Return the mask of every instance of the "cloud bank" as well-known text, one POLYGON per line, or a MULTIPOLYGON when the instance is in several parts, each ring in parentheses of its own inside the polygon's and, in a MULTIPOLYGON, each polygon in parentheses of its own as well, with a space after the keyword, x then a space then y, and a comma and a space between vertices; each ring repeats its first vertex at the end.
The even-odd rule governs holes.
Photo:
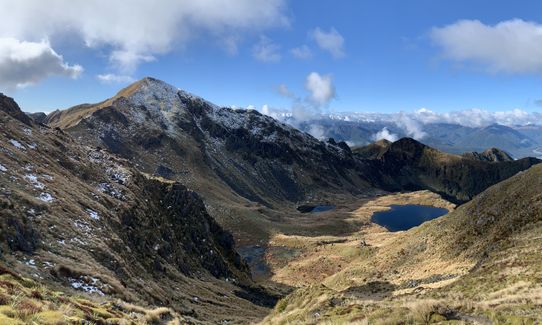
POLYGON ((433 29, 430 34, 431 38, 442 50, 444 57, 459 62, 469 62, 481 64, 490 72, 520 73, 542 73, 542 25, 518 19, 514 19, 501 22, 495 25, 487 25, 477 20, 462 20, 447 26, 433 29))
MULTIPOLYGON (((0 21, 0 38, 9 38, 17 40, 21 43, 30 42, 38 43, 43 39, 48 39, 52 42, 69 38, 80 39, 87 47, 99 50, 107 55, 110 63, 110 68, 120 75, 128 75, 134 72, 139 64, 155 60, 157 56, 167 53, 173 49, 187 47, 190 41, 204 34, 216 39, 216 43, 233 54, 243 33, 257 33, 268 28, 289 25, 288 18, 285 14, 286 0, 238 0, 234 1, 222 0, 165 0, 149 1, 145 0, 117 1, 102 0, 84 1, 62 0, 25 0, 23 1, 2 1, 2 9, 5 14, 0 21)), ((10 61, 3 57, 4 66, 9 62, 16 65, 11 73, 16 74, 17 84, 33 83, 42 77, 27 76, 23 70, 20 75, 15 72, 19 69, 26 69, 23 60, 11 57, 10 61)), ((54 65, 56 74, 61 71, 62 65, 58 59, 54 65)), ((71 75, 76 66, 65 66, 65 72, 71 75)), ((34 66, 40 70, 47 69, 46 65, 37 67, 37 61, 34 66)), ((54 54, 49 54, 49 59, 53 59, 54 54)))
POLYGON ((457 111, 442 113, 435 112, 425 108, 423 108, 407 114, 413 119, 425 124, 430 123, 444 123, 457 124, 469 127, 482 127, 494 124, 499 124, 508 126, 532 124, 542 124, 542 113, 536 112, 529 113, 529 112, 519 109, 515 109, 507 111, 503 111, 493 112, 481 109, 472 109, 457 111))
POLYGON ((83 72, 83 68, 78 65, 71 65, 65 62, 62 56, 56 53, 51 47, 48 41, 32 42, 20 41, 14 38, 0 38, 0 86, 7 88, 21 88, 33 84, 53 75, 64 76, 72 78, 76 78, 83 72))

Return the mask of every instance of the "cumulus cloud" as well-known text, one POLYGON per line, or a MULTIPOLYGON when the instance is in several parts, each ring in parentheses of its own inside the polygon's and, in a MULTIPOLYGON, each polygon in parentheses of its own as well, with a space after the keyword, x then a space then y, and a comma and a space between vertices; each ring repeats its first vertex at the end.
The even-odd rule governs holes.
POLYGON ((72 78, 76 78, 83 72, 83 68, 78 65, 71 65, 65 62, 62 56, 56 53, 51 47, 48 41, 32 42, 20 41, 14 38, 0 38, 0 86, 10 88, 23 87, 37 82, 53 75, 66 76, 72 78))
POLYGON ((2 8, 5 13, 0 21, 0 37, 10 37, 22 40, 35 41, 45 37, 53 40, 67 35, 80 37, 88 47, 97 48, 106 52, 113 66, 125 74, 130 74, 140 63, 154 60, 156 56, 169 52, 173 47, 180 48, 186 47, 190 41, 204 34, 216 39, 217 44, 226 39, 224 46, 231 51, 235 51, 238 36, 246 32, 252 33, 261 31, 267 28, 288 25, 288 19, 284 13, 286 5, 286 0, 197 0, 164 0, 150 1, 144 0, 120 1, 99 0, 87 1, 57 0, 46 1, 38 0, 27 0, 23 1, 3 1, 2 8))
MULTIPOLYGON (((290 109, 282 109, 265 105, 259 110, 264 114, 285 122, 297 127, 304 123, 311 123, 312 120, 316 120, 321 118, 322 111, 335 96, 335 88, 330 75, 321 75, 315 72, 311 72, 306 78, 305 85, 308 95, 305 97, 298 95, 291 91, 284 83, 277 86, 278 93, 292 101, 290 109)), ((325 134, 324 128, 316 123, 309 126, 309 133, 319 139, 323 139, 325 134)))
POLYGON ((391 133, 386 126, 382 130, 373 135, 373 140, 376 141, 384 139, 390 141, 390 142, 394 142, 398 140, 398 135, 391 133))
POLYGON ((422 139, 427 135, 423 130, 423 125, 416 119, 405 113, 402 112, 397 115, 395 122, 397 126, 403 129, 408 136, 420 141, 422 139))
POLYGON ((455 61, 479 63, 492 72, 521 73, 542 73, 542 25, 518 19, 499 22, 495 25, 487 25, 477 20, 462 20, 447 26, 433 29, 430 34, 434 42, 441 47, 445 57, 455 61))
POLYGON ((258 60, 264 62, 271 63, 275 63, 281 61, 280 46, 275 43, 270 39, 268 37, 262 36, 257 44, 254 45, 253 50, 253 56, 258 60))
POLYGON ((321 75, 316 72, 312 72, 306 77, 305 88, 309 91, 310 95, 309 98, 311 102, 319 106, 324 106, 328 104, 331 99, 335 98, 335 88, 333 84, 332 79, 330 75, 321 75))
POLYGON ((130 76, 125 75, 107 74, 99 74, 98 76, 97 74, 97 79, 104 83, 130 83, 136 80, 130 76))
POLYGON ((344 49, 344 39, 342 35, 334 28, 332 28, 327 32, 319 28, 315 28, 310 34, 311 37, 321 49, 326 51, 330 53, 334 58, 341 58, 345 56, 344 49))
POLYGON ((291 49, 290 52, 295 58, 300 59, 308 59, 312 57, 312 52, 308 46, 306 45, 302 45, 302 46, 294 48, 291 49))

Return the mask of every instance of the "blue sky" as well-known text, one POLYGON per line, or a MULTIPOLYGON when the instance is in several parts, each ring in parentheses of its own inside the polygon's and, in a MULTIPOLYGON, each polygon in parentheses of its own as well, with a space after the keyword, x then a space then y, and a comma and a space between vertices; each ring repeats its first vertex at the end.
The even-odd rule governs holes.
MULTIPOLYGON (((109 29, 127 29, 112 36, 92 25, 92 15, 104 8, 83 9, 69 1, 55 0, 48 9, 38 1, 28 0, 16 8, 9 8, 21 24, 21 28, 0 26, 0 37, 42 44, 62 58, 53 57, 59 69, 44 70, 42 75, 33 75, 27 83, 22 76, 20 83, 14 85, 0 77, 0 90, 14 97, 26 111, 34 111, 64 108, 84 102, 97 102, 109 97, 132 80, 151 75, 221 105, 252 106, 259 108, 263 105, 288 110, 293 104, 293 97, 310 103, 321 111, 357 111, 382 112, 413 111, 423 107, 439 112, 479 108, 491 111, 505 111, 519 108, 530 112, 542 110, 535 102, 542 98, 542 61, 528 57, 536 56, 540 46, 531 45, 542 38, 542 5, 539 1, 432 1, 428 0, 342 1, 281 1, 238 1, 236 12, 223 15, 220 8, 224 1, 201 1, 210 8, 196 8, 188 13, 178 13, 204 22, 185 23, 173 22, 173 27, 126 41, 138 26, 129 22, 111 25, 109 29), (313 71, 319 75, 317 87, 332 87, 318 103, 307 99, 322 89, 307 89, 307 78, 313 71), (45 16, 67 28, 42 25, 31 15, 31 11, 46 12, 45 16), (296 58, 290 51, 301 46, 312 53, 306 58, 296 58), (324 37, 331 37, 335 47, 319 44, 316 34, 318 29, 324 37), (139 59, 116 59, 112 53, 120 49, 125 53, 135 54, 139 59), (55 5, 70 7, 67 13, 56 17, 55 5), (120 82, 99 80, 97 75, 119 76, 120 82), (74 23, 68 15, 79 16, 81 20, 89 19, 89 24, 74 23), (164 41, 148 42, 154 35, 167 35, 164 41), (279 87, 288 90, 288 97, 278 92, 279 87), (212 20, 224 19, 223 23, 215 25, 212 20), (336 36, 343 39, 342 46, 338 45, 336 36), (523 46, 525 50, 507 55, 523 46), (460 20, 467 20, 470 24, 460 25, 460 20), (24 29, 32 27, 44 33, 24 29), (443 32, 436 35, 435 28, 443 32)), ((160 10, 153 16, 142 11, 133 15, 148 20, 144 28, 179 18, 160 10)), ((13 47, 26 48, 18 43, 6 47, 14 53, 13 47)), ((0 74, 2 70, 2 42, 0 42, 0 74)), ((17 6, 4 1, 0 1, 0 6, 17 6)), ((34 64, 48 63, 42 56, 34 64)), ((172 0, 164 0, 164 6, 171 5, 172 0)), ((6 70, 14 65, 9 61, 6 70)))

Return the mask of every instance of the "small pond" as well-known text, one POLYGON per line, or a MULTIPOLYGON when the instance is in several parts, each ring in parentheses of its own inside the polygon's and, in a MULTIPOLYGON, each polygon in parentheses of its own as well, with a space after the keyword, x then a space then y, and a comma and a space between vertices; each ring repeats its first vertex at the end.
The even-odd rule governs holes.
POLYGON ((238 253, 244 260, 248 264, 250 268, 253 279, 257 279, 264 278, 268 275, 270 271, 268 266, 265 261, 265 256, 266 248, 259 245, 251 245, 249 246, 242 246, 237 248, 238 253))
POLYGON ((335 209, 335 205, 302 205, 297 208, 297 210, 303 213, 315 213, 329 211, 335 209))
POLYGON ((430 206, 416 205, 391 205, 389 210, 376 212, 371 216, 371 221, 393 232, 398 231, 406 230, 419 225, 426 221, 428 221, 444 215, 448 213, 448 210, 443 208, 438 208, 430 206))

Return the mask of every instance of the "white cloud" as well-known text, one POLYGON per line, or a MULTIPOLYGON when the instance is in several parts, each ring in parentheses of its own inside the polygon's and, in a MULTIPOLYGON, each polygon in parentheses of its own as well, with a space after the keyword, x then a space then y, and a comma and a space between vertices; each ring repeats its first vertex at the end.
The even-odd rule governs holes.
POLYGON ((319 28, 315 28, 310 34, 318 46, 322 49, 328 52, 335 58, 341 58, 345 56, 344 49, 344 38, 335 28, 331 28, 328 32, 324 31, 319 28))
POLYGON ((382 130, 373 135, 373 140, 376 141, 384 139, 390 141, 390 142, 394 142, 398 140, 398 135, 392 133, 387 129, 389 128, 384 127, 382 130))
POLYGON ((395 122, 398 126, 404 130, 407 135, 417 140, 423 139, 427 134, 423 130, 423 126, 417 119, 413 118, 408 114, 401 112, 396 116, 395 122))
POLYGON ((305 84, 305 88, 310 92, 310 101, 319 106, 324 106, 328 104, 335 96, 335 88, 333 84, 332 79, 330 75, 321 75, 315 72, 312 72, 307 76, 305 84))
POLYGON ((149 61, 176 48, 186 47, 190 41, 203 35, 216 39, 216 43, 220 45, 222 40, 228 40, 224 46, 234 52, 236 41, 242 33, 257 33, 268 28, 288 25, 288 18, 284 15, 286 0, 197 0, 158 0, 154 1, 142 0, 120 1, 101 0, 85 1, 61 0, 25 0, 23 1, 2 1, 2 10, 5 14, 0 21, 0 37, 10 37, 22 40, 36 41, 45 37, 51 40, 60 39, 67 35, 80 37, 88 47, 95 48, 106 51, 113 67, 126 74, 131 73, 140 63, 149 61))
POLYGON ((291 108, 291 115, 294 120, 293 123, 295 125, 300 122, 307 121, 318 118, 320 114, 320 110, 301 101, 295 101, 291 108))
POLYGON ((498 124, 510 126, 517 125, 523 125, 531 123, 542 123, 542 114, 538 113, 530 113, 520 109, 515 109, 507 111, 501 111, 493 112, 481 109, 472 109, 442 113, 437 113, 425 108, 422 108, 408 115, 413 119, 425 124, 432 123, 444 123, 457 124, 470 127, 482 127, 494 124, 498 124))
POLYGON ((131 73, 142 63, 151 62, 156 60, 155 56, 144 54, 139 54, 139 53, 127 50, 117 50, 111 52, 109 59, 113 66, 117 65, 121 68, 118 70, 127 73, 131 73))
POLYGON ((136 80, 130 76, 124 75, 119 75, 113 74, 109 73, 111 74, 100 74, 96 76, 98 80, 99 80, 104 83, 130 83, 136 80))
POLYGON ((281 61, 280 46, 267 37, 261 35, 259 42, 253 46, 253 56, 258 60, 264 62, 271 63, 275 63, 281 61))
POLYGON ((279 94, 285 97, 293 99, 297 99, 297 96, 284 84, 280 84, 279 86, 278 84, 277 90, 279 94))
POLYGON ((325 130, 323 126, 316 124, 314 124, 310 126, 308 132, 310 134, 314 137, 319 140, 324 140, 325 138, 325 130))
POLYGON ((64 61, 62 56, 56 53, 51 47, 48 41, 44 40, 37 42, 22 42, 14 38, 0 38, 0 85, 9 88, 22 87, 33 84, 53 75, 66 76, 72 78, 76 78, 83 72, 83 68, 78 65, 70 65, 64 61))
POLYGON ((522 73, 542 73, 542 25, 533 22, 529 22, 517 19, 500 22, 495 25, 487 25, 477 20, 462 20, 450 25, 440 28, 433 28, 430 35, 434 42, 442 48, 445 57, 455 61, 480 63, 491 72, 522 73))
POLYGON ((294 48, 291 49, 290 52, 295 58, 302 59, 308 59, 312 57, 312 52, 308 46, 306 45, 302 45, 302 46, 294 48))

